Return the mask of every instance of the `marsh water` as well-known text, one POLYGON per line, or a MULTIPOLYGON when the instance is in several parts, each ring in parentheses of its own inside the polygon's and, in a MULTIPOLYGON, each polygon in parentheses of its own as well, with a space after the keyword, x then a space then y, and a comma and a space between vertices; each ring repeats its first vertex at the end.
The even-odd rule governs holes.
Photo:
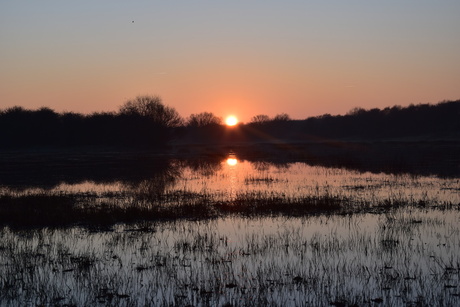
MULTIPOLYGON (((27 170, 26 175, 9 177, 2 182, 0 194, 15 197, 42 195, 75 195, 76 202, 84 199, 86 207, 109 203, 116 206, 172 206, 201 204, 226 205, 226 214, 214 214, 207 218, 177 218, 138 220, 130 223, 114 221, 109 227, 89 227, 84 223, 55 227, 18 227, 5 223, 0 232, 0 301, 2 306, 98 306, 350 306, 426 306, 430 305, 453 306, 460 304, 460 185, 458 176, 419 175, 407 172, 375 172, 359 169, 313 165, 307 161, 246 160, 230 152, 223 156, 188 159, 177 159, 168 157, 141 160, 124 168, 115 163, 99 168, 68 165, 64 171, 44 173, 40 170, 27 170), (343 209, 332 212, 316 210, 306 214, 290 212, 289 204, 303 199, 332 200, 340 203, 343 209), (284 211, 253 213, 239 212, 240 203, 267 200, 289 200, 284 211)), ((60 163, 51 163, 48 170, 63 169, 60 163)))
POLYGON ((449 177, 440 177, 435 174, 422 176, 406 172, 374 172, 338 167, 329 167, 317 165, 310 165, 308 161, 250 161, 242 159, 230 151, 229 155, 209 158, 204 157, 187 160, 170 158, 150 159, 144 164, 130 170, 130 166, 108 165, 100 169, 89 166, 82 171, 80 166, 65 165, 64 172, 55 173, 44 171, 26 174, 18 180, 0 186, 4 192, 14 190, 18 193, 31 194, 43 192, 56 193, 94 193, 100 195, 111 193, 138 193, 144 189, 155 189, 156 193, 179 191, 206 194, 215 199, 232 200, 238 195, 249 193, 281 195, 285 197, 300 197, 326 194, 358 200, 379 201, 392 198, 401 200, 420 201, 428 200, 442 202, 459 200, 459 180, 457 176, 449 177))

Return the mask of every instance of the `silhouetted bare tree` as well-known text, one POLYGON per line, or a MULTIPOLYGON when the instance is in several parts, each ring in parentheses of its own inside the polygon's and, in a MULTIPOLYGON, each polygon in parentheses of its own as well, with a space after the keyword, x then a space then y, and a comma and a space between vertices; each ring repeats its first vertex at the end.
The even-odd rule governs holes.
POLYGON ((253 116, 251 119, 250 123, 260 124, 269 122, 270 121, 270 117, 268 115, 260 114, 259 115, 253 116))
POLYGON ((291 120, 288 114, 284 113, 280 113, 282 114, 277 114, 273 119, 273 121, 287 121, 291 120))
POLYGON ((356 107, 352 108, 349 112, 348 111, 346 115, 353 116, 358 116, 363 114, 367 111, 363 108, 359 107, 356 107))
POLYGON ((203 113, 195 114, 191 114, 188 120, 187 121, 186 125, 190 127, 202 127, 214 125, 221 125, 222 123, 222 118, 216 116, 212 113, 208 112, 201 112, 203 113))
POLYGON ((143 95, 145 96, 139 96, 132 100, 128 100, 125 104, 121 106, 119 112, 123 115, 139 115, 143 117, 147 118, 151 120, 157 124, 163 125, 168 128, 177 127, 183 124, 183 120, 179 114, 174 108, 163 105, 161 98, 156 96, 143 95))

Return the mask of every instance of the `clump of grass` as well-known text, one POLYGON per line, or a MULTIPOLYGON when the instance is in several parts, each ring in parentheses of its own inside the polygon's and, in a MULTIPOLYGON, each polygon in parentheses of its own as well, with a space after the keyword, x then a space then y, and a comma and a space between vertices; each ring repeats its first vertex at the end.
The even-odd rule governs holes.
POLYGON ((37 227, 38 226, 52 226, 71 223, 75 220, 72 214, 76 208, 76 197, 73 195, 58 195, 44 193, 18 196, 4 195, 0 196, 0 223, 15 226, 37 227))
POLYGON ((239 214, 253 216, 281 215, 290 216, 302 216, 312 214, 332 214, 344 209, 349 200, 326 195, 320 196, 310 196, 293 198, 278 194, 264 193, 240 193, 234 200, 227 202, 221 202, 214 205, 221 214, 239 214))
MULTIPOLYGON (((263 176, 258 176, 250 175, 245 178, 244 181, 245 184, 266 184, 277 183, 281 181, 283 180, 272 176, 267 175, 263 176)), ((286 179, 283 181, 287 181, 286 179)))
POLYGON ((101 199, 94 195, 76 194, 56 194, 49 192, 38 194, 31 194, 14 196, 8 195, 0 195, 0 224, 16 227, 32 228, 37 227, 53 227, 79 225, 88 225, 92 226, 103 225, 112 225, 118 223, 129 223, 141 221, 200 218, 201 219, 211 218, 215 215, 208 205, 206 198, 188 193, 180 194, 181 193, 160 194, 154 197, 135 199, 130 194, 127 198, 121 198, 114 194, 111 199, 105 196, 101 199))

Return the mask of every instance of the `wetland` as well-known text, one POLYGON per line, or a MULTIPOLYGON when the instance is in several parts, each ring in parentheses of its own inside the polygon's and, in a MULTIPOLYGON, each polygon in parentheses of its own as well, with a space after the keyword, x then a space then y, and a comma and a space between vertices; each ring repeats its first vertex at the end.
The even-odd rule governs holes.
POLYGON ((339 144, 278 144, 271 146, 260 144, 256 150, 241 146, 224 147, 198 146, 179 147, 168 153, 145 151, 118 152, 114 151, 4 151, 1 157, 2 166, 0 192, 0 301, 2 306, 332 306, 455 306, 459 304, 460 248, 460 207, 459 162, 454 150, 427 150, 434 148, 457 148, 449 142, 441 146, 429 143, 404 145, 394 143, 383 153, 382 144, 343 143, 339 144), (411 159, 405 158, 417 150, 421 154, 411 159))

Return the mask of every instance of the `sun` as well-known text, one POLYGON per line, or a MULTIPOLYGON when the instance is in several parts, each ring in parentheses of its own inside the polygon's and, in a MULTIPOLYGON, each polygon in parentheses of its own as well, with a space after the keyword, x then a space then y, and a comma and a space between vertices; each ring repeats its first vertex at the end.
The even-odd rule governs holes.
POLYGON ((231 115, 226 118, 225 122, 227 126, 234 126, 238 124, 238 120, 235 116, 231 115))
POLYGON ((229 157, 226 161, 229 166, 233 166, 237 165, 238 161, 236 158, 233 158, 229 157))

